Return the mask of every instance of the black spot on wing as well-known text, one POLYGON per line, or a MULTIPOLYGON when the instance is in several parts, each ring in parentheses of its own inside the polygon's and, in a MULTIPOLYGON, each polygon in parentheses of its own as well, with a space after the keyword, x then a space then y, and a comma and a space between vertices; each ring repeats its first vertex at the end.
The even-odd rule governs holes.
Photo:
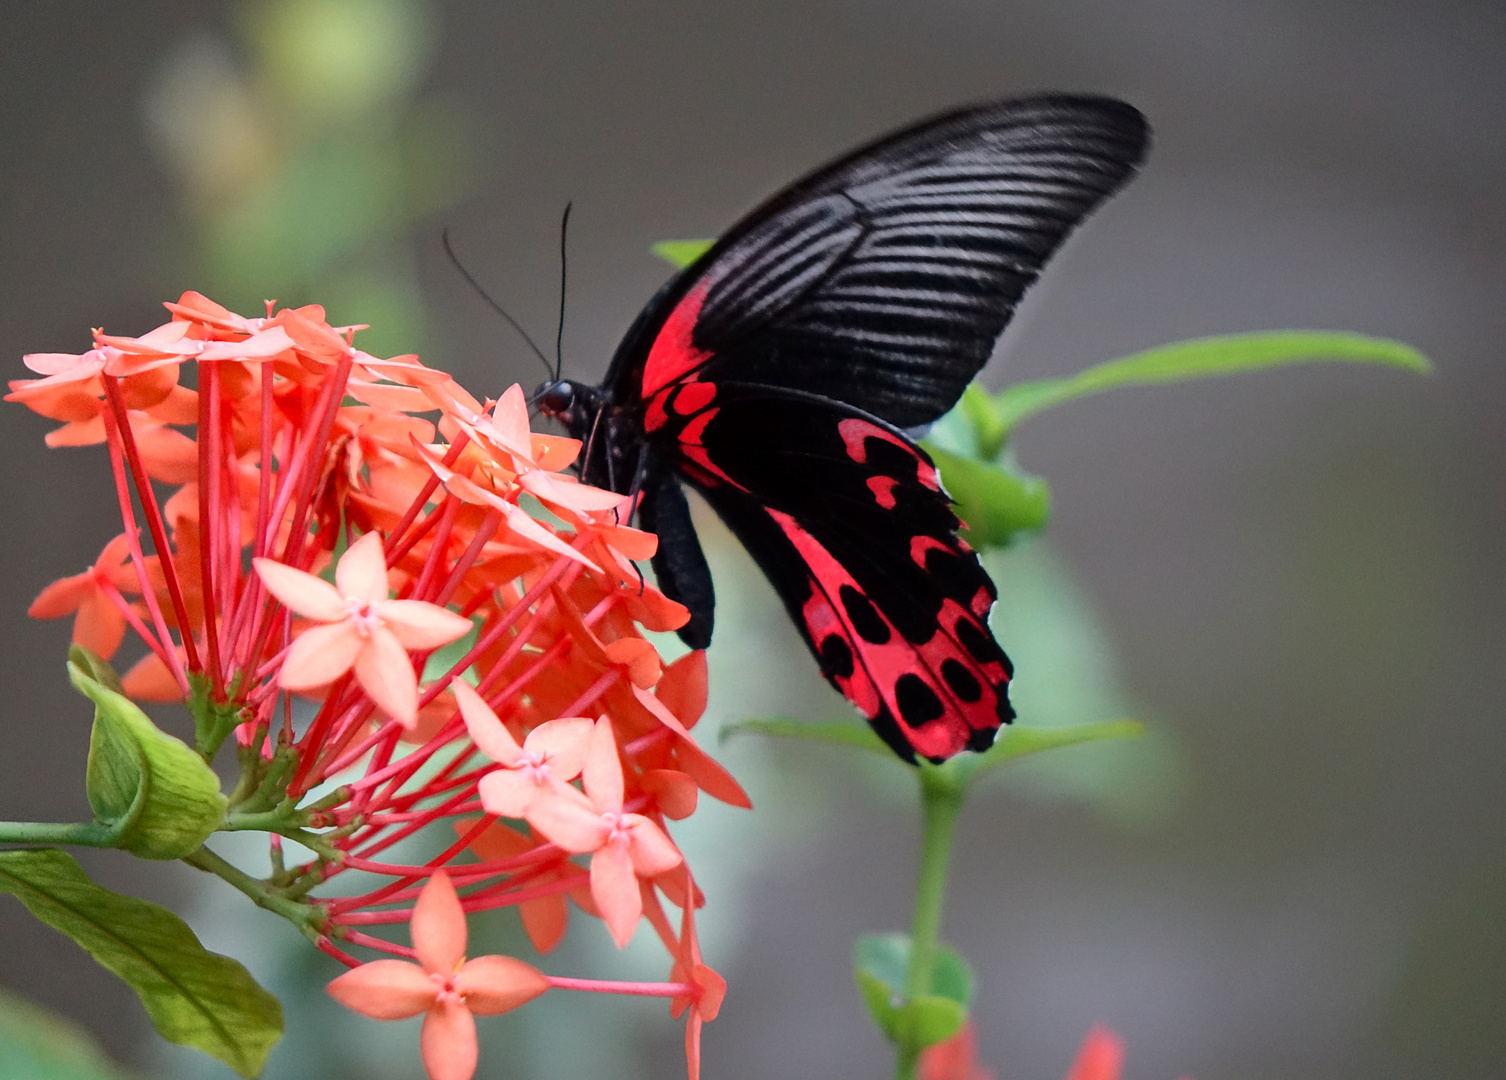
POLYGON ((839 634, 832 633, 821 642, 819 649, 819 658, 822 671, 829 677, 850 678, 855 670, 854 657, 851 647, 839 634))
POLYGON ((956 638, 972 657, 981 663, 996 662, 1002 658, 1002 651, 989 635, 968 619, 962 618, 957 621, 955 629, 956 638))
POLYGON ((941 673, 946 682, 958 699, 970 703, 980 700, 982 693, 982 686, 966 666, 954 658, 949 657, 941 664, 941 673))
MULTIPOLYGON (((950 550, 932 546, 925 554, 925 569, 942 594, 954 600, 964 607, 971 609, 972 602, 980 586, 987 589, 991 597, 996 597, 997 593, 987 575, 981 572, 976 555, 969 552, 965 554, 954 548, 950 550)), ((955 539, 949 535, 944 538, 950 543, 955 544, 955 539)))
POLYGON ((892 636, 889 627, 869 599, 852 586, 844 584, 839 590, 839 597, 854 629, 865 641, 878 645, 887 643, 892 636))
POLYGON ((907 671, 897 679, 894 686, 895 698, 901 717, 912 727, 918 727, 941 718, 945 711, 942 701, 920 676, 907 671))

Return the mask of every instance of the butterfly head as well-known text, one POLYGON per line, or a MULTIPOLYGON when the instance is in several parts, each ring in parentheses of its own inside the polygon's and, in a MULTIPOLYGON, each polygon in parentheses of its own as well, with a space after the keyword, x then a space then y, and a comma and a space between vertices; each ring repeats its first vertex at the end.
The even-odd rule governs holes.
POLYGON ((541 384, 534 392, 530 400, 543 415, 559 422, 577 439, 590 430, 600 409, 600 394, 596 387, 557 378, 541 384))

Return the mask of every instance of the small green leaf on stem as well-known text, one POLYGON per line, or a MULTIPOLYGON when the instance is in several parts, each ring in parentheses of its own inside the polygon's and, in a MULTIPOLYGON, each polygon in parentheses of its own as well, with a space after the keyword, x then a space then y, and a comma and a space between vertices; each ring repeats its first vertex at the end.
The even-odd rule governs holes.
POLYGON ((1051 503, 1049 487, 1043 479, 1023 473, 1007 461, 988 462, 954 454, 926 441, 924 445, 939 470, 943 486, 956 504, 955 510, 965 526, 967 542, 979 549, 1003 547, 1042 530, 1050 515, 1051 503))
POLYGON ((893 752, 866 724, 850 721, 814 722, 797 721, 779 718, 753 718, 726 725, 720 735, 724 739, 732 735, 746 733, 819 742, 872 751, 893 759, 893 752))
POLYGON ((111 892, 93 883, 70 855, 55 849, 0 851, 0 890, 16 896, 37 918, 70 937, 101 964, 124 980, 137 994, 157 1031, 169 1041, 198 1048, 249 1078, 259 1073, 283 1029, 282 1009, 278 1000, 259 986, 238 962, 206 950, 183 920, 159 905, 111 892))
POLYGON ((116 845, 145 859, 178 859, 194 851, 223 821, 227 802, 216 775, 192 749, 159 729, 133 702, 96 681, 80 663, 70 662, 69 669, 74 686, 95 703, 96 710, 86 774, 86 792, 98 822, 116 831, 116 845))
POLYGON ((911 944, 909 936, 899 933, 863 936, 854 947, 854 977, 870 1016, 889 1039, 897 1045, 917 1051, 950 1037, 964 1024, 973 993, 973 976, 969 967, 956 950, 939 944, 934 952, 930 991, 907 999, 903 991, 909 975, 911 944))
POLYGON ((715 239, 692 239, 690 240, 667 240, 654 243, 651 247, 652 253, 679 269, 685 269, 694 263, 697 259, 714 245, 715 239))
POLYGON ((1018 421, 1050 407, 1086 395, 1128 385, 1154 385, 1301 363, 1333 361, 1390 365, 1421 373, 1430 371, 1430 362, 1418 350, 1396 341, 1346 332, 1280 331, 1274 332, 1222 335, 1172 343, 1097 365, 1069 378, 1020 383, 1003 390, 992 398, 998 421, 990 427, 1000 433, 996 449, 1018 421))
POLYGON ((1093 742, 1141 738, 1145 727, 1136 720, 1121 719, 1112 721, 1056 727, 1035 727, 1017 724, 1001 729, 992 748, 977 756, 954 758, 939 769, 955 765, 965 771, 967 780, 987 769, 1009 761, 1055 748, 1093 742))
POLYGON ((921 1050, 950 1038, 966 1023, 968 1012, 964 1006, 949 998, 933 995, 923 995, 910 1000, 900 1009, 895 1022, 895 1043, 921 1050))
POLYGON ((81 645, 73 644, 69 650, 69 662, 78 666, 93 680, 114 693, 124 694, 124 687, 118 675, 110 664, 96 653, 81 645))

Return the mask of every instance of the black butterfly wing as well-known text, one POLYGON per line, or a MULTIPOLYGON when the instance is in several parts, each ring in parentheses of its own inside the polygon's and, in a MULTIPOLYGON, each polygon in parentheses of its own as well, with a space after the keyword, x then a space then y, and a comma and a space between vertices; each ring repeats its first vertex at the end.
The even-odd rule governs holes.
POLYGON ((619 404, 647 398, 689 377, 711 382, 723 379, 801 390, 844 402, 905 428, 932 422, 949 409, 987 359, 1019 300, 1059 244, 1095 207, 1122 185, 1142 159, 1148 135, 1143 117, 1129 104, 1098 97, 1051 96, 971 108, 933 119, 869 145, 785 190, 743 219, 650 305, 615 356, 606 388, 619 404))
POLYGON ((883 738, 906 760, 919 754, 939 761, 964 749, 990 746, 997 728, 1014 716, 1008 701, 1009 662, 986 628, 996 591, 971 549, 956 534, 958 522, 927 455, 901 432, 877 418, 820 396, 727 382, 699 412, 673 420, 683 452, 682 469, 764 569, 829 681, 856 705, 883 738))
POLYGON ((1020 298, 1065 236, 1130 176, 1145 152, 1147 125, 1133 107, 1104 98, 1057 96, 975 107, 940 117, 874 143, 797 183, 747 216, 649 304, 619 347, 604 387, 611 447, 633 440, 649 513, 660 533, 659 580, 692 609, 693 644, 710 640, 712 587, 673 474, 695 483, 768 574, 827 676, 902 757, 941 760, 965 748, 983 749, 1013 713, 1006 698, 1010 664, 986 627, 995 589, 956 530, 958 522, 925 454, 899 430, 932 422, 949 409, 985 362, 1020 298))

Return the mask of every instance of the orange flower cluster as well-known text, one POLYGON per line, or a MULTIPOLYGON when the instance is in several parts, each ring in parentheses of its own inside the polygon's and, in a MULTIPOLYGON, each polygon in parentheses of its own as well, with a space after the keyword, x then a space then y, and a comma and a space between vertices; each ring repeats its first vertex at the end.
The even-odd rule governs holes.
POLYGON ((320 948, 358 970, 353 946, 419 960, 419 968, 389 960, 337 997, 382 1019, 429 1010, 423 1053, 434 1080, 466 1080, 476 1064, 472 1014, 508 1009, 548 987, 668 996, 674 1016, 688 1015, 687 1052, 692 1078, 698 1074, 700 1023, 715 1016, 725 985, 699 956, 692 913, 704 900, 666 825, 695 811, 700 793, 748 807, 746 794, 690 733, 706 704, 705 658, 694 652, 666 666, 639 629, 672 630, 687 612, 645 583, 633 562, 651 556, 657 539, 629 526, 625 497, 583 485, 566 472, 581 448, 576 440, 534 433, 518 386, 485 404, 413 356, 382 360, 353 347, 355 327, 331 328, 319 307, 277 310, 246 319, 191 291, 167 306, 173 320, 137 338, 96 334, 87 353, 27 355, 35 379, 12 381, 9 397, 58 422, 48 445, 107 445, 125 527, 87 571, 49 586, 30 609, 39 618, 75 615, 74 640, 109 659, 132 629, 149 651, 123 678, 129 696, 188 703, 206 759, 233 733, 244 768, 230 813, 278 817, 268 828, 276 868, 266 887, 313 905, 320 948), (516 906, 535 948, 549 952, 567 929, 567 897, 624 945, 646 918, 672 958, 669 982, 637 985, 549 976, 518 960, 464 960, 464 913, 516 906), (412 921, 416 951, 364 932, 363 925, 412 921), (438 853, 418 864, 393 860, 393 845, 419 835, 438 853), (322 900, 316 887, 340 875, 366 875, 371 884, 322 900), (312 862, 284 865, 283 835, 316 852, 312 862), (196 386, 179 381, 191 360, 196 386))

